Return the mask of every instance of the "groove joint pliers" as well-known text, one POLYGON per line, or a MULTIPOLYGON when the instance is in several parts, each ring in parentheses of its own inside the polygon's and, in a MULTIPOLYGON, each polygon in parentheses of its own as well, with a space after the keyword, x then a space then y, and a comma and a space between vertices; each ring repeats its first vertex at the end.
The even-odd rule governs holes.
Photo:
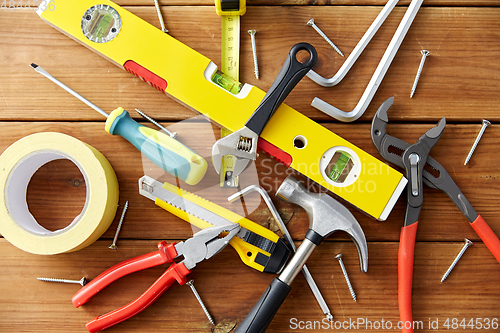
MULTIPOLYGON (((415 240, 419 215, 423 201, 422 183, 426 183, 429 187, 442 190, 467 218, 473 228, 500 264, 500 241, 484 220, 475 210, 455 183, 444 167, 428 155, 433 146, 437 143, 445 127, 445 118, 441 119, 436 127, 429 130, 413 145, 395 137, 387 134, 386 129, 388 122, 387 111, 395 99, 391 97, 382 104, 377 111, 372 122, 371 133, 372 140, 377 149, 384 159, 405 169, 405 175, 409 182, 407 186, 407 202, 405 218, 401 232, 398 259, 398 298, 401 321, 405 323, 409 322, 413 323, 411 303, 413 266, 415 240), (424 168, 427 164, 428 168, 424 168)), ((413 329, 406 329, 402 332, 411 333, 413 329)))

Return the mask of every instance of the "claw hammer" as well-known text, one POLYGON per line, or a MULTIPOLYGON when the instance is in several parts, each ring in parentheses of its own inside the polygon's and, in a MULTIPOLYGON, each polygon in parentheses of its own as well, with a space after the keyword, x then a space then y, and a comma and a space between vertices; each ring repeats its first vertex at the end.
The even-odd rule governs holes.
POLYGON ((264 293, 250 312, 236 329, 234 333, 258 333, 265 332, 270 323, 291 289, 291 284, 304 265, 315 248, 327 237, 337 231, 343 231, 349 234, 357 247, 360 260, 360 270, 366 274, 368 265, 368 252, 366 239, 363 230, 351 212, 341 204, 326 193, 320 194, 310 192, 294 176, 288 176, 281 185, 276 194, 282 200, 300 205, 307 212, 310 223, 310 227, 303 241, 290 261, 284 269, 281 275, 273 280, 264 293))

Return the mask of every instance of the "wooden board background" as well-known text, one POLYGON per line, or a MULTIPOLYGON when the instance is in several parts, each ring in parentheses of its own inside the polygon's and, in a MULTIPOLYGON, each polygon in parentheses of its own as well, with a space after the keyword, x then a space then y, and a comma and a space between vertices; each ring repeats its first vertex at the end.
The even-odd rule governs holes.
MULTIPOLYGON (((35 277, 92 278, 118 262, 154 250, 159 240, 175 241, 186 239, 193 233, 187 223, 167 213, 137 193, 137 179, 147 172, 155 172, 128 143, 103 131, 104 121, 101 116, 32 70, 28 65, 35 62, 108 112, 121 105, 129 110, 139 108, 166 125, 177 126, 180 140, 208 158, 216 129, 200 121, 177 123, 194 117, 192 112, 43 23, 32 9, 0 10, 0 152, 25 135, 49 130, 69 134, 97 148, 107 157, 115 169, 120 185, 120 209, 128 199, 130 205, 116 251, 108 250, 120 216, 96 244, 74 253, 42 257, 21 251, 1 237, 0 304, 0 332, 85 332, 85 322, 137 298, 167 267, 159 267, 134 274, 114 283, 81 308, 75 309, 69 301, 79 286, 38 282, 35 277)), ((346 111, 355 107, 410 1, 401 1, 343 81, 334 88, 322 88, 305 77, 285 102, 380 159, 370 139, 370 122, 378 106, 388 97, 396 96, 390 112, 390 133, 412 143, 441 117, 446 117, 449 125, 431 154, 444 165, 468 199, 499 236, 498 199, 500 195, 498 156, 500 108, 500 0, 426 0, 367 111, 356 123, 341 124, 309 106, 316 96, 346 111), (482 118, 492 121, 467 167, 462 164, 479 130, 482 118), (409 94, 421 56, 420 49, 430 50, 415 96, 410 100, 409 94)), ((443 193, 426 187, 415 252, 413 299, 414 319, 425 323, 420 332, 448 331, 443 325, 448 318, 475 322, 475 327, 456 327, 461 332, 478 332, 477 323, 500 318, 500 266, 468 225, 467 220, 443 193), (465 237, 475 241, 445 283, 438 282, 461 247, 465 237), (428 324, 438 320, 438 330, 428 324)), ((305 23, 312 17, 347 57, 386 2, 381 0, 306 1, 302 0, 252 0, 242 21, 240 80, 268 90, 292 44, 306 40, 317 48, 320 58, 315 70, 326 77, 332 76, 344 61, 305 23), (248 29, 255 29, 261 77, 255 80, 248 29)), ((362 226, 369 242, 369 273, 360 273, 355 245, 341 232, 332 236, 315 251, 307 263, 337 321, 397 322, 399 318, 397 299, 397 254, 400 228, 404 213, 404 198, 400 198, 388 220, 380 223, 349 207, 362 226), (359 301, 353 302, 334 256, 341 252, 359 301)), ((146 311, 108 330, 112 332, 231 332, 253 306, 273 277, 247 268, 230 247, 214 258, 199 265, 192 274, 196 286, 216 322, 215 328, 209 323, 188 287, 175 285, 146 311)), ((29 209, 42 225, 55 230, 67 225, 83 206, 85 187, 81 174, 72 164, 62 161, 48 164, 33 177, 28 190, 29 209)), ((162 0, 165 22, 172 36, 220 64, 220 21, 210 0, 162 0)), ((293 323, 319 321, 324 318, 301 274, 269 328, 268 332, 320 332, 326 329, 293 329, 293 323)), ((290 171, 263 155, 256 162, 261 184, 269 191, 298 245, 309 225, 303 209, 274 199, 275 190, 290 171)), ((125 0, 117 2, 159 28, 152 0, 125 0)), ((215 172, 210 168, 208 177, 197 188, 212 193, 211 200, 235 210, 225 199, 232 191, 209 191, 216 182, 215 172)), ((258 207, 249 218, 276 231, 276 225, 257 195, 247 199, 258 207)), ((360 331, 385 331, 374 327, 360 326, 360 331)))

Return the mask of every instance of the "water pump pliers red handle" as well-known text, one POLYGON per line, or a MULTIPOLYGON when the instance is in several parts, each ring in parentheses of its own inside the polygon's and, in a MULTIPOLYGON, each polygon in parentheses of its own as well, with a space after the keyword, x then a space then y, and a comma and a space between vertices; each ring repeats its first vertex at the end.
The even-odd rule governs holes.
POLYGON ((164 240, 158 244, 158 250, 117 264, 102 273, 82 288, 73 296, 72 301, 75 307, 79 307, 112 282, 124 276, 137 271, 168 263, 179 257, 185 257, 182 261, 173 263, 147 291, 130 303, 105 315, 99 316, 87 323, 86 327, 89 332, 98 332, 126 320, 144 310, 163 294, 175 281, 182 285, 187 282, 186 277, 198 263, 213 256, 222 250, 240 230, 239 224, 232 224, 227 226, 211 227, 197 232, 194 236, 183 242, 167 244, 164 240))
MULTIPOLYGON (((455 183, 444 167, 427 154, 438 140, 445 126, 445 118, 441 119, 437 126, 428 131, 413 145, 386 133, 386 127, 388 123, 387 111, 395 100, 392 96, 382 104, 377 111, 372 122, 371 133, 372 140, 377 149, 384 159, 405 169, 405 174, 409 181, 407 189, 407 204, 405 218, 401 234, 398 261, 398 298, 401 321, 409 327, 413 323, 411 305, 411 296, 414 250, 415 238, 422 201, 422 182, 430 187, 443 190, 466 217, 473 228, 496 259, 500 263, 500 241, 484 220, 474 209, 455 183), (434 171, 432 173, 425 169, 426 164, 434 171)), ((408 333, 413 332, 413 328, 404 328, 403 332, 408 333)))

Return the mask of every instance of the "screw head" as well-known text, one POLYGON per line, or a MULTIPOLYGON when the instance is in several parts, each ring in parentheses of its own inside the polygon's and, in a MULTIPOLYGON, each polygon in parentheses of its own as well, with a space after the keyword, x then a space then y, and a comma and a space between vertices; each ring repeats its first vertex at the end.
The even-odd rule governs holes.
POLYGON ((84 277, 80 280, 79 281, 82 286, 85 286, 88 282, 86 278, 87 277, 84 277))
POLYGON ((256 34, 256 30, 248 30, 248 33, 251 35, 255 35, 256 34))
POLYGON ((341 253, 337 255, 336 254, 335 259, 340 260, 341 260, 343 256, 341 253))
POLYGON ((314 18, 311 18, 307 23, 308 26, 313 26, 314 24, 314 18))
POLYGON ((188 281, 187 280, 186 285, 191 286, 193 285, 194 281, 194 279, 192 279, 188 281))
POLYGON ((425 56, 426 56, 430 55, 430 51, 426 50, 421 50, 422 55, 425 56))
POLYGON ((465 239, 465 244, 468 246, 472 245, 474 243, 468 239, 465 239))
POLYGON ((482 121, 482 125, 484 126, 488 126, 491 125, 491 122, 487 120, 483 119, 482 121))
POLYGON ((115 250, 119 248, 115 245, 113 244, 109 246, 110 249, 114 249, 115 250))

